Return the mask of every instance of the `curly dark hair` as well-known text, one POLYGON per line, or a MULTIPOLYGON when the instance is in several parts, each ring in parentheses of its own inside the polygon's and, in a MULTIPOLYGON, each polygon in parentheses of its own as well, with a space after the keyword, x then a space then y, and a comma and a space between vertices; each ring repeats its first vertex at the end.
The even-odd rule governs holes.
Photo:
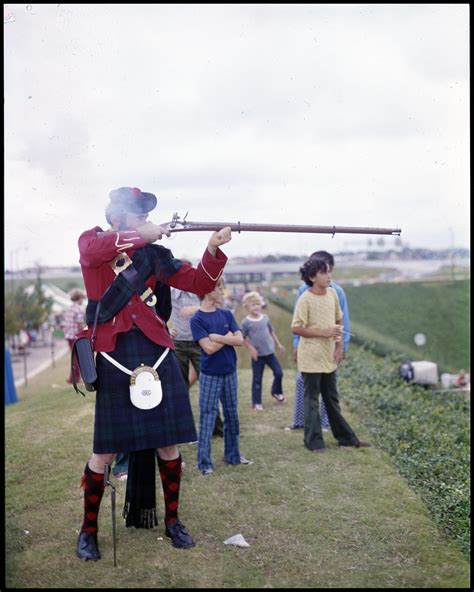
POLYGON ((299 271, 302 279, 308 286, 312 286, 313 282, 309 278, 315 276, 319 272, 325 272, 330 271, 330 266, 327 260, 310 257, 302 266, 299 271))
POLYGON ((310 255, 310 258, 313 258, 325 260, 329 264, 331 268, 334 268, 335 264, 334 258, 333 255, 326 251, 316 251, 310 255))

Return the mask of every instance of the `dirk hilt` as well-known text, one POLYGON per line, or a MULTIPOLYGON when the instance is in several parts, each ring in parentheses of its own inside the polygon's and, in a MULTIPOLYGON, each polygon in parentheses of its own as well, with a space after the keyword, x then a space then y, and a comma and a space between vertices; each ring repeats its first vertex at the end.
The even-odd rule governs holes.
POLYGON ((112 520, 113 542, 113 549, 114 567, 117 567, 116 560, 116 502, 116 490, 114 485, 110 479, 111 468, 111 464, 104 464, 104 486, 105 488, 108 484, 111 488, 111 500, 112 520))

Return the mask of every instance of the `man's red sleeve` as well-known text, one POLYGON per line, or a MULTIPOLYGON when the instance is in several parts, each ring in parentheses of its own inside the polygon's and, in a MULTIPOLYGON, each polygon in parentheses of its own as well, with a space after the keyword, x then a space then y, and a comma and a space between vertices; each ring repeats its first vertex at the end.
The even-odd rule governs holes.
POLYGON ((187 264, 183 264, 181 268, 174 274, 164 279, 165 283, 173 287, 200 295, 206 294, 212 291, 217 283, 223 272, 227 259, 226 255, 218 248, 215 257, 211 255, 207 249, 205 251, 199 264, 194 268, 187 264))
POLYGON ((98 267, 104 263, 110 261, 115 258, 118 254, 139 248, 149 244, 140 236, 136 230, 117 231, 103 232, 99 226, 85 232, 79 237, 80 264, 87 267, 98 267), (98 236, 98 232, 103 233, 98 236))

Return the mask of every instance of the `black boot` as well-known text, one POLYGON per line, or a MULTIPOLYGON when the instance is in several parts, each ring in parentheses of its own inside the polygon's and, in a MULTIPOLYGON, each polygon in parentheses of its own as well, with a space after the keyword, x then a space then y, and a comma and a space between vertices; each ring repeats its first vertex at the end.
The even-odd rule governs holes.
POLYGON ((167 537, 171 538, 173 546, 177 548, 190 548, 196 546, 191 536, 186 529, 184 525, 179 520, 172 524, 167 524, 166 527, 165 533, 167 537))
POLYGON ((77 543, 76 554, 80 559, 96 561, 102 558, 99 550, 96 532, 87 532, 81 531, 77 543))

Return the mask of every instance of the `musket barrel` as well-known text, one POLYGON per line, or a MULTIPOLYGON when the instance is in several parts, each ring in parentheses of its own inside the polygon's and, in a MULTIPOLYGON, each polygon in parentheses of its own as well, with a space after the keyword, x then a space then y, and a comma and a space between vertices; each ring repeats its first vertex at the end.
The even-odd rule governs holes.
MULTIPOLYGON (((336 234, 364 234, 387 235, 400 236, 402 230, 397 228, 355 227, 330 226, 292 225, 247 223, 209 222, 173 221, 160 224, 161 227, 170 231, 170 233, 200 231, 213 231, 220 230, 225 227, 230 227, 233 232, 275 232, 298 233, 319 233, 335 235, 336 234)), ((98 237, 106 232, 97 232, 98 237)))
POLYGON ((324 226, 298 225, 264 224, 250 223, 234 223, 196 222, 186 221, 183 223, 177 222, 160 225, 166 228, 172 233, 176 232, 195 231, 212 231, 219 230, 225 227, 230 227, 233 232, 277 232, 300 233, 324 233, 333 235, 337 233, 358 234, 400 235, 402 229, 362 227, 324 226))

